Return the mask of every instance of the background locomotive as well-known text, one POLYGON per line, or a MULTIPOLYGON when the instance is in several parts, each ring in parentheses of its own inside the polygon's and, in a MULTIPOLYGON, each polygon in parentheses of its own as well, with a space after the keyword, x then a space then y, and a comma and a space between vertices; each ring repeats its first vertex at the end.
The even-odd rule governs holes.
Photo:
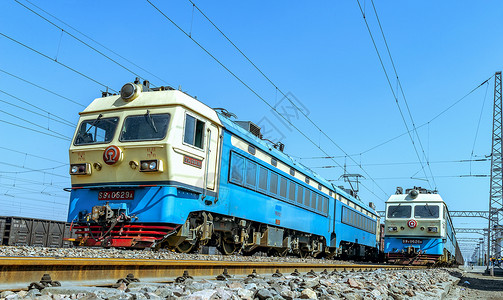
POLYGON ((386 209, 384 251, 388 262, 403 264, 415 264, 442 265, 463 264, 463 258, 459 249, 451 219, 445 203, 437 192, 415 187, 404 192, 401 188, 397 188, 396 194, 391 196, 386 203, 386 209))
POLYGON ((239 251, 250 254, 258 250, 271 252, 277 255, 296 254, 300 256, 321 256, 376 257, 379 243, 379 219, 374 209, 322 178, 283 153, 283 146, 261 139, 260 128, 250 122, 232 121, 229 112, 212 109, 183 92, 169 87, 149 88, 148 83, 134 82, 122 86, 120 95, 106 95, 95 100, 82 112, 70 149, 70 170, 72 185, 68 221, 73 223, 77 233, 76 245, 134 248, 160 247, 175 249, 181 252, 191 252, 203 245, 216 246, 222 253, 229 254, 239 251))

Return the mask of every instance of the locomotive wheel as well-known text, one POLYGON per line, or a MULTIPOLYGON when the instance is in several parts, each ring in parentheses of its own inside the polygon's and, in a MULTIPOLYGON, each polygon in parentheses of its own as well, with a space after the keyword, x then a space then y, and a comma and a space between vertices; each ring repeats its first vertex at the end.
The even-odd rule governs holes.
POLYGON ((183 253, 190 253, 195 251, 199 247, 195 246, 198 244, 191 244, 190 242, 184 241, 175 247, 178 252, 183 253))
POLYGON ((223 238, 220 243, 219 250, 225 255, 230 255, 234 254, 239 247, 239 245, 237 244, 226 242, 223 238))

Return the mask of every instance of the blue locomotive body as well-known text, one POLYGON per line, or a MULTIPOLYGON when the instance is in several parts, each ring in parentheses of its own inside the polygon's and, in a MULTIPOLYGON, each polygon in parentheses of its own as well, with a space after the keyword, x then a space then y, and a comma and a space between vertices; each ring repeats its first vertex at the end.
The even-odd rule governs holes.
POLYGON ((287 155, 275 145, 261 139, 259 134, 249 128, 253 123, 238 123, 181 92, 172 90, 138 92, 137 99, 129 102, 115 95, 98 99, 83 113, 70 151, 72 187, 68 220, 74 223, 80 237, 75 241, 83 245, 142 248, 147 247, 171 247, 183 252, 194 251, 202 245, 215 245, 224 253, 229 254, 239 250, 248 253, 260 250, 273 251, 278 254, 295 253, 299 255, 343 255, 360 257, 376 255, 379 239, 379 220, 374 210, 342 189, 331 184, 287 155), (144 131, 132 139, 127 138, 136 127, 128 128, 128 118, 137 116, 144 131), (81 137, 94 129, 97 134, 101 129, 105 138, 96 142, 81 143, 81 137), (121 130, 109 129, 112 123, 121 130), (115 163, 112 157, 118 152, 115 163))

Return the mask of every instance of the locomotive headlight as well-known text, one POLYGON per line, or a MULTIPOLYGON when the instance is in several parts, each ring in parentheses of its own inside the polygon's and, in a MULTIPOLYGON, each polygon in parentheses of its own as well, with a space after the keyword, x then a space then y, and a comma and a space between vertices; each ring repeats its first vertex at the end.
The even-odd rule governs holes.
POLYGON ((121 97, 124 101, 131 101, 138 97, 140 92, 141 92, 141 87, 138 85, 134 83, 126 83, 121 89, 120 93, 121 97))
POLYGON ((438 227, 428 227, 428 232, 437 233, 438 231, 438 227))
POLYGON ((159 171, 162 172, 162 161, 160 160, 144 160, 140 161, 140 172, 155 172, 159 171))
POLYGON ((70 167, 70 175, 90 175, 91 173, 91 165, 88 163, 84 163, 80 164, 71 164, 70 167))
POLYGON ((397 231, 397 227, 395 225, 394 227, 390 226, 389 228, 388 226, 388 231, 391 232, 396 232, 397 231))

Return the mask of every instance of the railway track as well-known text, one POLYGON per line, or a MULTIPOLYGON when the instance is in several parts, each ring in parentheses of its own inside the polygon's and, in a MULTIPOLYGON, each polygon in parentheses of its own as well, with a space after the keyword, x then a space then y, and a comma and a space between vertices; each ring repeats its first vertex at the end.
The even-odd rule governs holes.
POLYGON ((137 259, 57 258, 36 257, 0 257, 0 290, 25 288, 32 282, 39 282, 44 274, 49 274, 52 280, 58 281, 65 285, 101 285, 114 284, 119 278, 125 278, 128 274, 132 274, 143 282, 170 282, 183 275, 186 270, 190 276, 199 277, 215 277, 227 270, 228 274, 238 277, 247 275, 255 271, 258 274, 271 274, 277 271, 286 274, 296 271, 303 273, 311 271, 319 272, 325 270, 331 271, 335 270, 340 271, 387 269, 420 269, 426 267, 418 266, 402 266, 394 265, 337 263, 333 262, 323 263, 275 262, 217 261, 185 260, 159 260, 137 259))

